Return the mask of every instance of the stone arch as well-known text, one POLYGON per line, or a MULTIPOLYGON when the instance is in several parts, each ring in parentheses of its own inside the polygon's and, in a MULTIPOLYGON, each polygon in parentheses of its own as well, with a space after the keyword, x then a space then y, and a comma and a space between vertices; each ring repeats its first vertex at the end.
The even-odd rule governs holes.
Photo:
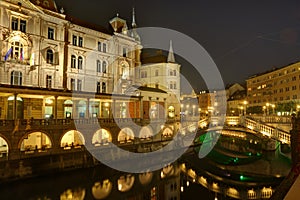
POLYGON ((1 134, 0 135, 0 158, 5 157, 7 157, 10 149, 11 148, 9 143, 8 142, 7 138, 1 134))
POLYGON ((92 193, 94 198, 97 199, 104 199, 109 196, 110 192, 111 194, 112 186, 113 186, 111 181, 107 179, 100 182, 95 182, 93 186, 92 187, 92 193))
POLYGON ((47 133, 39 131, 34 131, 32 132, 26 133, 21 139, 19 143, 18 147, 20 150, 21 151, 33 151, 35 150, 44 151, 51 148, 53 143, 50 137, 47 133))
POLYGON ((65 148, 63 149, 70 149, 72 147, 80 147, 85 144, 85 139, 82 133, 76 130, 70 130, 66 132, 65 132, 61 138, 60 142, 60 146, 63 147, 65 148))
POLYGON ((145 127, 142 127, 139 133, 139 138, 142 139, 149 139, 153 137, 153 132, 151 128, 152 127, 147 126, 143 126, 145 127))
POLYGON ((119 143, 129 143, 133 141, 134 139, 134 132, 132 131, 133 130, 127 127, 124 128, 122 128, 119 133, 118 135, 118 139, 117 137, 119 143))
POLYGON ((112 136, 110 132, 108 130, 104 129, 100 128, 102 129, 97 130, 93 135, 92 140, 92 144, 95 146, 107 145, 108 144, 111 142, 112 142, 112 136))
POLYGON ((173 135, 173 130, 169 127, 165 127, 162 132, 162 137, 172 137, 173 135))

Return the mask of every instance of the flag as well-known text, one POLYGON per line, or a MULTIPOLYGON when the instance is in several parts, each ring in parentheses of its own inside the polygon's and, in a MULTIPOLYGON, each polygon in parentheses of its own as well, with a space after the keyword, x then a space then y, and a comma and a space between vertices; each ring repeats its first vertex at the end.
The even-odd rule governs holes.
POLYGON ((24 57, 24 53, 23 49, 21 49, 20 54, 20 60, 23 61, 24 57))
POLYGON ((32 53, 30 59, 30 66, 34 66, 34 53, 32 53))
POLYGON ((12 46, 5 55, 4 57, 4 61, 6 61, 12 52, 13 48, 12 50, 12 46))

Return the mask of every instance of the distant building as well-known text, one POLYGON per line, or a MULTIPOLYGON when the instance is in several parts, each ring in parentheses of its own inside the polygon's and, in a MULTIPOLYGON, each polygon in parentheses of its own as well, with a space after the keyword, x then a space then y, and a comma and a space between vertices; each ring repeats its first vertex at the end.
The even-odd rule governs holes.
POLYGON ((294 102, 295 106, 290 109, 296 110, 296 104, 300 104, 300 87, 299 83, 300 77, 300 62, 296 63, 292 64, 279 68, 275 68, 271 70, 264 73, 258 74, 252 76, 246 80, 247 86, 247 100, 250 107, 258 106, 263 107, 269 110, 269 106, 273 104, 276 109, 277 104, 290 102, 294 102))
POLYGON ((170 48, 169 52, 168 57, 164 56, 160 50, 157 55, 151 56, 144 56, 142 60, 142 65, 136 69, 138 70, 137 78, 140 82, 141 86, 154 88, 166 91, 168 95, 166 99, 167 117, 172 118, 179 116, 180 108, 180 64, 176 63, 173 51, 172 42, 170 42, 170 48))

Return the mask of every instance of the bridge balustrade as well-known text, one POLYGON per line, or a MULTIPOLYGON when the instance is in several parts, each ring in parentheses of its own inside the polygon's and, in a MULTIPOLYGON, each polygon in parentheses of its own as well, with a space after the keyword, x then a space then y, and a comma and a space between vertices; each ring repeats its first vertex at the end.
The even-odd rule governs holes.
POLYGON ((284 143, 290 144, 290 134, 286 132, 281 130, 267 125, 259 122, 254 121, 253 119, 245 118, 244 122, 245 122, 244 126, 252 130, 257 131, 267 136, 271 137, 280 141, 284 143))

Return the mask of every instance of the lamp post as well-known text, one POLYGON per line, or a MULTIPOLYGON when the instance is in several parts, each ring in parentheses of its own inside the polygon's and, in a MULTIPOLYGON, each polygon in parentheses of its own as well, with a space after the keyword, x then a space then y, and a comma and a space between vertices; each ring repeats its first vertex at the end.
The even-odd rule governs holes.
POLYGON ((197 106, 194 105, 192 106, 193 110, 193 116, 195 116, 195 107, 197 106))
POLYGON ((266 103, 267 115, 269 115, 269 108, 270 104, 268 103, 266 103))
POLYGON ((272 107, 272 111, 273 113, 271 114, 275 115, 275 104, 272 104, 271 107, 272 107))
POLYGON ((247 112, 247 110, 246 112, 248 102, 246 100, 243 102, 244 106, 244 114, 246 117, 247 112))

